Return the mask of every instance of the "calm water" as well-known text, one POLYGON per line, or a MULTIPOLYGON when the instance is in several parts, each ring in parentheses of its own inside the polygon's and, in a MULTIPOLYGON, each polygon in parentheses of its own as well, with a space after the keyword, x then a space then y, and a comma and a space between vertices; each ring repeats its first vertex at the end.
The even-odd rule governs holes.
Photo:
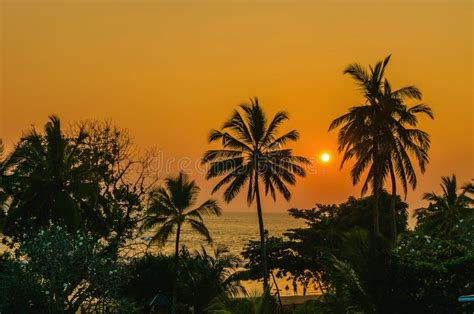
MULTIPOLYGON (((213 245, 225 245, 233 254, 240 254, 248 240, 259 240, 258 220, 256 212, 241 213, 233 212, 227 212, 219 217, 205 217, 205 222, 210 232, 214 242, 213 245)), ((303 227, 305 224, 300 220, 295 219, 291 217, 286 213, 268 213, 264 215, 264 224, 270 236, 282 236, 285 231, 292 228, 303 227)), ((209 248, 200 236, 188 228, 184 228, 182 232, 182 244, 187 246, 191 251, 200 249, 202 245, 209 248)), ((294 295, 292 284, 283 279, 278 279, 277 282, 282 295, 294 295)), ((261 292, 261 284, 253 281, 248 281, 243 284, 248 292, 261 292)), ((170 254, 174 254, 174 240, 170 239, 161 251, 170 254)), ((308 288, 308 294, 314 293, 314 289, 308 288)), ((301 293, 301 287, 298 287, 298 292, 301 293)))
MULTIPOLYGON (((208 216, 204 217, 205 223, 209 230, 214 241, 213 245, 225 245, 233 254, 240 254, 245 244, 250 240, 259 240, 258 219, 257 214, 250 212, 246 213, 228 212, 219 217, 214 217, 208 216)), ((269 232, 269 236, 282 236, 285 231, 292 228, 297 228, 305 225, 301 220, 297 220, 291 217, 286 213, 270 213, 264 215, 264 223, 265 227, 269 232)), ((182 232, 182 243, 192 250, 200 248, 204 243, 203 238, 185 226, 182 232)), ((163 248, 166 253, 172 253, 174 249, 174 240, 170 239, 165 248, 163 248)), ((210 246, 205 245, 206 248, 210 246)))

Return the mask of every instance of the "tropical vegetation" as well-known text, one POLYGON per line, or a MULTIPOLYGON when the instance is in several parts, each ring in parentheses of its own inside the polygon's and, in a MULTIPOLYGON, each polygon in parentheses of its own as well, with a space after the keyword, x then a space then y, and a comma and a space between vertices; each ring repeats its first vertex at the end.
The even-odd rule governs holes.
MULTIPOLYGON (((210 199, 195 208, 191 208, 195 203, 199 192, 199 188, 194 181, 190 180, 184 173, 180 173, 176 178, 170 177, 165 180, 165 187, 160 187, 152 190, 149 197, 150 203, 145 217, 141 227, 143 231, 147 231, 159 225, 159 227, 150 240, 150 245, 156 243, 163 245, 172 234, 176 233, 175 246, 175 259, 174 266, 175 272, 178 272, 181 228, 188 223, 192 229, 204 237, 208 242, 212 241, 209 231, 203 221, 202 215, 206 214, 221 215, 221 209, 215 200, 210 199)), ((175 312, 177 297, 177 277, 176 274, 173 289, 172 312, 175 312)))
POLYGON ((393 90, 386 74, 389 57, 367 69, 358 64, 352 64, 345 70, 359 85, 364 101, 330 123, 330 130, 338 129, 339 151, 342 155, 341 168, 352 160, 351 178, 354 185, 363 180, 361 197, 350 196, 340 204, 316 204, 311 208, 290 208, 288 217, 302 222, 301 227, 288 229, 282 236, 265 229, 263 197, 291 199, 291 187, 306 174, 309 159, 295 154, 286 145, 299 139, 298 131, 281 132, 281 126, 290 119, 286 112, 277 112, 270 120, 257 98, 238 106, 222 127, 211 131, 208 140, 213 147, 204 153, 201 163, 207 166, 205 180, 217 180, 211 193, 222 191, 224 201, 229 203, 244 191, 249 206, 255 205, 260 238, 249 240, 240 253, 221 246, 211 232, 210 216, 220 216, 223 211, 217 200, 203 196, 195 178, 184 171, 158 178, 152 167, 154 153, 140 154, 127 132, 109 122, 85 121, 65 126, 58 116, 51 116, 42 130, 34 128, 25 133, 11 149, 5 149, 0 140, 0 313, 260 313, 462 313, 463 307, 457 300, 459 296, 474 293, 474 187, 472 182, 459 182, 455 173, 441 177, 440 190, 423 194, 423 207, 414 210, 415 227, 409 228, 409 206, 405 199, 409 188, 416 189, 419 174, 427 171, 431 138, 419 128, 419 116, 434 117, 429 105, 421 104, 422 92, 412 85, 393 90), (307 295, 310 290, 318 293, 302 305, 286 304, 282 294, 292 284, 295 294, 307 295), (263 291, 254 293, 243 288, 245 280, 262 281, 263 291), (191 233, 198 236, 199 247, 192 247, 182 238, 191 233))

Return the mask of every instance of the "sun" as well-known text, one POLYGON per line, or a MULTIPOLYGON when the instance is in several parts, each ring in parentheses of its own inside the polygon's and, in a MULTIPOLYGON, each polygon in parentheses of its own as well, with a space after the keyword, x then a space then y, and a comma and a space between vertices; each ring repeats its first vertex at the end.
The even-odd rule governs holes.
POLYGON ((330 155, 327 153, 323 153, 321 156, 321 160, 326 163, 329 162, 330 158, 330 155))

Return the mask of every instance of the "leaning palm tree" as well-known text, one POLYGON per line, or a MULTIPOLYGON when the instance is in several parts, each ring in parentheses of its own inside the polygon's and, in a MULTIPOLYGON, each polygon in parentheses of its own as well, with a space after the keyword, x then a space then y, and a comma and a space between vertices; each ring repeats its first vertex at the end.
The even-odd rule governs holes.
POLYGON ((441 186, 443 193, 439 195, 433 192, 424 194, 423 199, 431 203, 425 208, 420 208, 415 211, 414 215, 417 219, 418 227, 428 233, 446 237, 451 237, 455 234, 459 226, 463 224, 472 226, 474 219, 474 193, 472 184, 467 184, 460 188, 460 192, 456 177, 454 174, 450 177, 442 177, 442 181, 441 186))
POLYGON ((291 193, 287 186, 296 184, 296 176, 305 177, 303 165, 310 162, 305 158, 293 155, 292 150, 283 147, 290 141, 296 141, 299 137, 298 131, 293 130, 281 136, 277 136, 279 126, 288 119, 288 114, 284 112, 278 112, 269 124, 257 98, 250 99, 250 103, 241 105, 239 110, 235 110, 230 119, 226 121, 220 130, 212 130, 209 137, 209 142, 220 141, 223 148, 216 150, 210 150, 205 153, 201 163, 210 165, 207 174, 207 179, 218 177, 223 177, 213 189, 213 193, 225 186, 224 197, 225 201, 229 202, 237 196, 244 186, 248 184, 247 201, 249 205, 256 202, 259 225, 264 291, 268 288, 268 271, 266 255, 264 226, 260 192, 260 181, 265 189, 265 194, 269 193, 275 201, 277 192, 281 193, 286 200, 291 199, 291 193))
POLYGON ((395 243, 396 235, 396 214, 395 210, 396 192, 396 178, 400 180, 406 195, 408 185, 415 189, 416 183, 416 176, 410 155, 414 155, 423 173, 429 160, 428 153, 430 143, 429 134, 415 128, 418 122, 416 114, 423 113, 433 118, 431 110, 428 106, 421 104, 410 107, 405 102, 406 98, 420 100, 422 96, 421 92, 414 86, 409 86, 393 91, 389 82, 385 77, 385 70, 391 56, 371 67, 368 71, 358 64, 349 65, 344 72, 352 76, 360 86, 365 98, 364 104, 350 108, 349 112, 335 119, 330 125, 329 130, 341 127, 338 135, 339 151, 343 156, 341 167, 352 158, 356 160, 352 168, 351 173, 353 184, 357 184, 365 171, 367 175, 360 194, 365 194, 370 186, 373 194, 373 219, 374 233, 379 235, 379 198, 386 178, 390 175, 392 186, 391 221, 391 240, 395 243))
POLYGON ((194 180, 190 180, 186 174, 181 173, 176 177, 170 177, 165 180, 165 186, 154 189, 150 193, 150 205, 141 227, 142 232, 153 229, 158 226, 155 233, 151 239, 149 245, 154 244, 164 245, 167 240, 175 233, 175 270, 176 274, 173 286, 173 291, 172 312, 176 313, 177 293, 177 274, 179 263, 179 249, 181 229, 186 223, 195 231, 204 237, 208 242, 212 241, 210 234, 203 221, 202 215, 209 214, 220 216, 221 210, 216 200, 210 199, 198 206, 194 208, 200 190, 194 180))

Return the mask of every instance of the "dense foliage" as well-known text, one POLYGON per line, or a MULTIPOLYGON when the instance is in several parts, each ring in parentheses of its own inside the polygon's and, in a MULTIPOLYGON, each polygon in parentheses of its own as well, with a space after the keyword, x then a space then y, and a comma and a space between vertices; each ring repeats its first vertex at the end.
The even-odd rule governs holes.
POLYGON ((137 226, 138 218, 137 214, 143 211, 146 193, 156 180, 149 172, 147 165, 150 161, 147 157, 137 158, 132 154, 133 146, 126 132, 104 122, 85 122, 64 130, 59 119, 53 115, 45 126, 43 134, 34 129, 24 136, 2 163, 0 170, 0 198, 3 202, 3 233, 20 241, 35 233, 51 221, 65 226, 69 231, 82 230, 91 234, 95 239, 106 239, 112 250, 117 251, 120 245, 133 234, 137 226))
POLYGON ((474 199, 474 187, 472 183, 466 184, 459 189, 456 176, 452 175, 451 177, 442 177, 441 187, 444 194, 440 195, 433 192, 424 194, 423 198, 430 203, 424 208, 420 208, 416 210, 415 215, 417 219, 417 229, 427 234, 451 239, 458 238, 462 238, 466 235, 470 235, 474 230, 474 217, 473 213, 474 199))
MULTIPOLYGON (((381 211, 381 232, 384 237, 374 237, 371 231, 370 217, 371 197, 358 199, 351 197, 347 202, 337 205, 319 205, 309 210, 291 209, 289 214, 306 222, 307 227, 291 230, 286 233, 287 238, 268 237, 267 241, 269 269, 277 276, 284 277, 291 281, 298 281, 303 288, 309 284, 322 293, 322 297, 317 301, 309 303, 298 311, 305 313, 345 313, 353 311, 367 313, 400 313, 409 310, 415 313, 450 313, 461 310, 457 300, 460 295, 472 293, 474 278, 473 258, 474 248, 472 223, 463 223, 474 218, 474 208, 467 206, 463 206, 464 216, 453 226, 440 222, 436 227, 451 232, 425 233, 423 220, 415 232, 407 230, 407 204, 398 199, 396 203, 398 230, 402 231, 396 247, 392 247, 387 239, 390 233, 390 210, 381 211)), ((246 258, 246 278, 258 279, 259 258, 258 241, 250 241, 242 253, 246 258)), ((381 192, 381 208, 389 209, 391 196, 385 192, 381 192)), ((470 198, 471 192, 462 193, 463 197, 470 198)), ((438 201, 445 199, 441 196, 438 201)))
MULTIPOLYGON (((234 278, 234 274, 240 263, 240 259, 234 255, 230 254, 225 248, 219 247, 209 254, 204 248, 191 254, 184 246, 180 253, 180 267, 178 273, 178 282, 180 283, 178 291, 178 299, 180 303, 176 306, 179 312, 188 313, 203 313, 210 304, 218 299, 234 296, 244 292, 238 281, 234 278)), ((122 292, 124 298, 130 298, 143 311, 149 310, 151 301, 156 297, 160 297, 161 306, 171 306, 173 290, 171 283, 174 279, 174 258, 166 255, 152 255, 148 254, 143 257, 133 260, 128 267, 128 272, 133 275, 123 283, 122 292)))
POLYGON ((62 312, 75 313, 80 309, 86 312, 93 312, 101 308, 115 311, 123 310, 125 305, 118 297, 117 289, 124 273, 121 269, 121 265, 105 252, 108 252, 89 234, 78 231, 70 233, 59 225, 51 225, 40 230, 35 236, 31 236, 19 245, 8 243, 13 253, 5 256, 4 269, 0 274, 0 311, 9 313, 18 312, 30 312, 41 307, 48 312, 58 313, 62 312))
POLYGON ((416 312, 451 313, 460 308, 457 300, 458 296, 471 294, 474 289, 474 246, 467 236, 464 241, 454 241, 430 236, 420 232, 411 232, 405 235, 398 245, 393 251, 392 255, 394 262, 393 276, 394 282, 394 304, 400 312, 405 308, 409 308, 416 312))
MULTIPOLYGON (((204 223, 202 216, 207 214, 220 215, 221 209, 215 200, 211 199, 194 208, 199 192, 199 188, 194 180, 190 180, 188 176, 182 172, 176 177, 170 177, 165 179, 165 186, 154 189, 150 192, 150 204, 143 222, 141 229, 146 231, 159 226, 151 238, 149 245, 156 243, 162 246, 171 235, 176 233, 175 244, 175 272, 179 272, 179 252, 181 229, 185 224, 190 226, 193 230, 205 238, 208 242, 212 242, 210 234, 204 223)), ((178 276, 176 274, 173 286, 172 311, 174 313, 176 309, 177 301, 178 276)))
MULTIPOLYGON (((329 205, 317 204, 313 209, 290 209, 289 214, 296 219, 301 219, 305 221, 307 227, 287 231, 288 242, 281 238, 269 237, 268 242, 268 250, 269 268, 276 271, 277 276, 281 277, 288 276, 289 279, 298 281, 303 287, 308 284, 309 279, 319 285, 318 289, 322 289, 323 283, 322 278, 326 274, 323 261, 329 254, 340 257, 345 253, 344 240, 352 237, 348 235, 357 235, 357 228, 364 230, 371 230, 370 208, 372 203, 372 197, 368 197, 357 199, 351 196, 347 201, 338 205, 329 205)), ((248 261, 246 266, 249 270, 248 275, 252 278, 258 278, 258 274, 254 271, 259 267, 258 255, 258 241, 250 241, 244 250, 243 255, 248 261)), ((406 233, 407 225, 407 204, 397 198, 396 206, 398 230, 406 233)), ((390 230, 390 214, 387 210, 381 214, 381 232, 388 237, 390 230)), ((389 208, 392 197, 384 191, 380 197, 382 207, 389 208)))

